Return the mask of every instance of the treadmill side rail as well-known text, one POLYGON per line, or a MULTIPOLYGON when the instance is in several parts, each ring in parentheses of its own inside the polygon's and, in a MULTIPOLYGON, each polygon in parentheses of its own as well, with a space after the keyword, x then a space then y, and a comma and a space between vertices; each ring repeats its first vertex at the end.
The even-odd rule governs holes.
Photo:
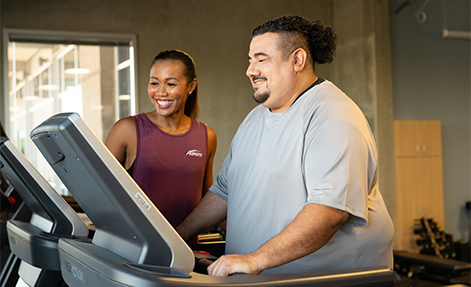
POLYGON ((46 270, 59 271, 60 267, 58 252, 58 242, 57 238, 46 236, 43 230, 29 223, 11 220, 7 222, 7 229, 10 245, 12 252, 24 261, 36 267, 41 268, 46 270))
POLYGON ((215 277, 192 272, 186 273, 174 268, 148 265, 131 264, 125 259, 90 242, 60 238, 59 243, 59 251, 62 275, 66 283, 71 287, 135 286, 144 287, 171 286, 194 286, 217 287, 238 286, 251 287, 264 286, 327 286, 331 287, 350 286, 389 287, 393 286, 395 279, 394 271, 386 267, 363 268, 347 270, 323 272, 314 272, 294 274, 266 275, 258 275, 240 274, 227 277, 215 277))

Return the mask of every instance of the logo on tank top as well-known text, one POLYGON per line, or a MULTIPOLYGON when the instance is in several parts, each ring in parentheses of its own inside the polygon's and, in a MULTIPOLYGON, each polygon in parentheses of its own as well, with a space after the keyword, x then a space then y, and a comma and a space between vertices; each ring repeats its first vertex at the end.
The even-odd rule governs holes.
POLYGON ((201 151, 197 150, 189 150, 186 154, 185 156, 198 157, 203 157, 203 153, 201 151))

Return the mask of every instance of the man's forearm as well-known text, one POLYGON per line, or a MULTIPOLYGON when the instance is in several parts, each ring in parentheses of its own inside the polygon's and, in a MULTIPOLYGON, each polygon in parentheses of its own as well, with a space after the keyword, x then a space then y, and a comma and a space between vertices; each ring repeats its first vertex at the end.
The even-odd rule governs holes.
POLYGON ((348 220, 349 216, 347 212, 336 209, 319 204, 308 203, 300 212, 290 225, 287 226, 281 233, 274 237, 254 252, 246 255, 228 255, 220 257, 216 262, 209 266, 208 271, 210 275, 225 276, 235 273, 246 273, 257 274, 264 270, 278 266, 300 258, 314 252, 319 249, 327 243, 344 222, 348 220))
POLYGON ((195 236, 199 233, 204 231, 212 227, 226 219, 227 213, 227 202, 216 195, 210 191, 208 191, 197 206, 195 208, 189 215, 180 225, 176 227, 176 230, 181 236, 184 240, 188 240, 195 236))
POLYGON ((256 261, 258 266, 263 270, 281 265, 305 256, 318 250, 328 242, 340 227, 350 217, 347 212, 336 209, 319 204, 310 203, 305 206, 291 224, 279 234, 273 238, 260 248, 251 254, 256 261))

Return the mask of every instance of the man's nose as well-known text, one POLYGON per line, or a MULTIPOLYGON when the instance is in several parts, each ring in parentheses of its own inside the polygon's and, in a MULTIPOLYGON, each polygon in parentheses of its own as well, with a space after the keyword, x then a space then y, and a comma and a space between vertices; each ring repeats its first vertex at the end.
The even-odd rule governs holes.
POLYGON ((246 71, 246 73, 247 77, 251 78, 258 75, 258 71, 253 63, 249 63, 248 67, 246 71))

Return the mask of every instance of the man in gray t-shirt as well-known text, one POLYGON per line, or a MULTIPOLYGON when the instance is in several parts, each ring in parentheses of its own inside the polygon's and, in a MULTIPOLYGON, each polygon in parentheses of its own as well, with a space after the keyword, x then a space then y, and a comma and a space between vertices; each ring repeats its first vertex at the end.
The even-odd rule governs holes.
POLYGON ((331 82, 320 79, 314 72, 314 63, 332 62, 336 39, 331 29, 316 22, 312 23, 298 16, 290 16, 269 21, 254 30, 249 52, 249 65, 247 72, 255 91, 253 98, 261 104, 247 116, 234 137, 230 151, 215 182, 196 209, 177 229, 185 239, 227 217, 226 253, 208 268, 209 274, 222 276, 237 273, 288 273, 318 270, 329 270, 386 265, 392 267, 392 251, 393 225, 378 188, 377 177, 377 154, 374 140, 367 122, 359 108, 331 82))

